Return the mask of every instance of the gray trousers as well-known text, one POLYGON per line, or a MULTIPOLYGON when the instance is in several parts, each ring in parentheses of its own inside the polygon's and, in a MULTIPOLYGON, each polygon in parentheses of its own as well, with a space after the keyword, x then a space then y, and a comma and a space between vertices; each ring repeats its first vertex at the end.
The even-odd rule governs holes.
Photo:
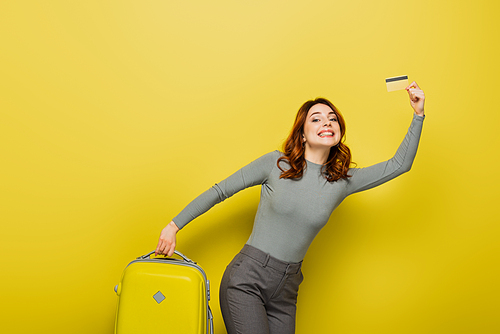
POLYGON ((295 333, 295 327, 296 305, 299 286, 303 279, 301 268, 301 263, 289 263, 281 261, 249 245, 245 245, 228 266, 223 276, 220 288, 220 300, 221 310, 228 334, 290 334, 295 333))

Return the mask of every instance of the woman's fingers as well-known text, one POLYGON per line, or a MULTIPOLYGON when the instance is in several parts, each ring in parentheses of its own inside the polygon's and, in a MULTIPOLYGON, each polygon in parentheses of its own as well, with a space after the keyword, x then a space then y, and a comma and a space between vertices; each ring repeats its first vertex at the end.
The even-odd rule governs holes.
POLYGON ((162 232, 159 239, 157 247, 155 252, 155 256, 165 254, 165 251, 168 245, 168 241, 165 237, 164 235, 164 231, 162 231, 162 232))
POLYGON ((417 92, 414 94, 415 100, 416 101, 417 101, 425 99, 425 94, 422 92, 417 92))
POLYGON ((155 252, 155 256, 158 256, 159 253, 161 255, 163 251, 164 246, 162 240, 160 239, 156 248, 155 252))
POLYGON ((406 89, 409 95, 410 101, 410 103, 416 114, 422 116, 424 115, 424 107, 425 95, 423 91, 414 80, 411 84, 406 87, 406 89))
POLYGON ((162 248, 162 250, 159 254, 161 255, 165 255, 169 257, 171 257, 173 254, 175 250, 175 244, 173 243, 171 244, 166 244, 164 248, 162 248))
POLYGON ((414 80, 411 84, 406 87, 406 89, 407 91, 412 88, 415 88, 420 90, 420 88, 416 82, 414 80))
POLYGON ((155 251, 155 255, 163 255, 172 256, 174 252, 176 243, 176 233, 180 230, 173 221, 167 225, 162 231, 160 235, 156 250, 155 251))
MULTIPOLYGON (((163 239, 159 248, 158 249, 158 254, 161 255, 167 255, 169 254, 173 244, 170 239, 163 239)), ((174 251, 170 252, 173 253, 173 252, 174 251)))
POLYGON ((171 251, 172 246, 167 243, 168 242, 162 241, 158 246, 155 252, 155 255, 165 255, 172 256, 168 254, 174 253, 173 252, 173 250, 171 251))
POLYGON ((175 243, 172 243, 168 250, 165 251, 166 255, 169 257, 170 257, 174 254, 175 248, 175 243))
POLYGON ((413 81, 410 85, 406 87, 406 89, 408 92, 411 100, 414 102, 418 101, 421 98, 425 98, 424 92, 423 92, 415 81, 413 81))
POLYGON ((420 97, 424 97, 424 93, 422 89, 420 89, 420 88, 414 80, 408 87, 406 87, 407 92, 411 95, 409 96, 413 98, 416 96, 420 97))
POLYGON ((412 89, 414 88, 410 89, 409 88, 408 92, 410 96, 410 99, 415 102, 417 101, 421 98, 425 98, 425 95, 423 91, 419 89, 412 89))

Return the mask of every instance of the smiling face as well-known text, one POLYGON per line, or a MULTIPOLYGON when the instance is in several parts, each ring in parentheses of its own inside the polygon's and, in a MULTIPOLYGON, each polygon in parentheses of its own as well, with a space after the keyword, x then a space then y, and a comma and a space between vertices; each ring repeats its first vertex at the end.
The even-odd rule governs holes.
POLYGON ((337 116, 333 110, 327 105, 319 103, 314 105, 309 109, 303 129, 303 139, 305 142, 305 148, 306 150, 328 149, 336 145, 340 142, 342 135, 337 116))

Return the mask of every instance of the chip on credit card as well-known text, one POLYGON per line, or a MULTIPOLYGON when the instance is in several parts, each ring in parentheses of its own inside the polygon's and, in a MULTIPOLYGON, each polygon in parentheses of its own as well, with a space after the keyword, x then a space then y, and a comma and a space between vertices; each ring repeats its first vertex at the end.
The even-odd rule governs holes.
POLYGON ((408 81, 408 75, 403 75, 405 76, 401 76, 393 77, 385 79, 388 92, 405 89, 409 84, 408 81))

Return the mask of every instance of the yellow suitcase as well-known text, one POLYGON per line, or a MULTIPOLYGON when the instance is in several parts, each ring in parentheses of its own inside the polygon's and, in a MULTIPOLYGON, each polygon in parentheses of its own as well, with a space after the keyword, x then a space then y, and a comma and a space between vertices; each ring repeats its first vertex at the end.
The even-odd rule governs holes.
POLYGON ((182 260, 161 257, 151 258, 153 251, 130 262, 124 271, 120 282, 115 288, 118 298, 115 326, 115 334, 122 334, 175 333, 188 334, 192 333, 201 334, 213 333, 213 320, 211 311, 208 304, 210 297, 209 282, 202 268, 179 252, 175 252, 182 260))

